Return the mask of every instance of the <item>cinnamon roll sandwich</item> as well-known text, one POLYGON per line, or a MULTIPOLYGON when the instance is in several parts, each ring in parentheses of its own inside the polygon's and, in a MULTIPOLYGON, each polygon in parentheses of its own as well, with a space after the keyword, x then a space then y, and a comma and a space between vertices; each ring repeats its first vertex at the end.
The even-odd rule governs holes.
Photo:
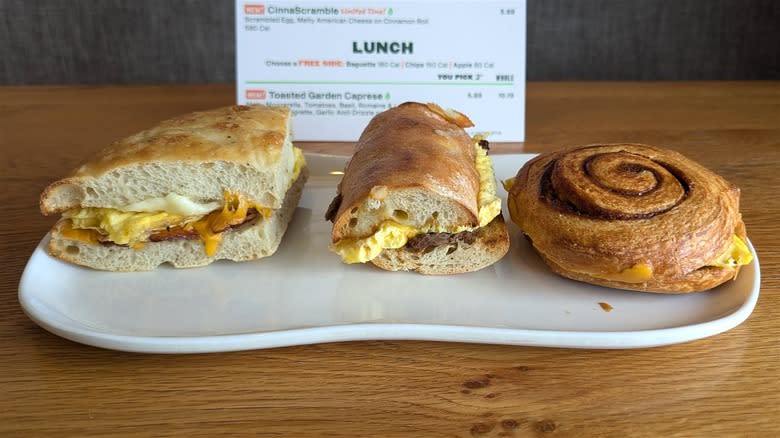
POLYGON ((676 152, 658 147, 634 144, 610 144, 577 147, 540 155, 524 165, 515 178, 504 182, 508 192, 508 208, 512 219, 527 237, 535 250, 554 272, 571 279, 613 288, 662 293, 682 293, 707 290, 736 277, 741 266, 750 263, 753 257, 746 244, 746 230, 739 211, 739 189, 718 175, 676 152))

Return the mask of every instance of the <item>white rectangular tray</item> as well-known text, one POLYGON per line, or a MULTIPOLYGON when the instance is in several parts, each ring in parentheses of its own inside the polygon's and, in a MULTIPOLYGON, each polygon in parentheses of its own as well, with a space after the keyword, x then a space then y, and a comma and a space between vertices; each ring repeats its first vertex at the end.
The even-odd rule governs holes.
MULTIPOLYGON (((51 257, 45 251, 46 236, 30 258, 19 285, 19 301, 31 320, 53 333, 81 343, 118 350, 160 353, 218 352, 351 340, 428 340, 577 348, 640 348, 679 343, 714 335, 735 327, 750 315, 758 299, 760 278, 758 258, 742 269, 738 279, 709 292, 674 296, 612 290, 560 278, 547 269, 511 223, 512 246, 508 255, 495 265, 474 273, 435 277, 399 272, 386 272, 369 265, 346 265, 326 248, 330 240, 330 224, 323 217, 340 177, 329 174, 343 169, 347 158, 308 154, 311 177, 284 240, 274 257, 244 263, 218 262, 203 268, 179 270, 164 266, 152 272, 132 273, 101 272, 68 264, 51 257), (613 308, 608 313, 598 303, 606 303, 613 308)), ((533 155, 493 155, 498 180, 512 176, 533 155)))

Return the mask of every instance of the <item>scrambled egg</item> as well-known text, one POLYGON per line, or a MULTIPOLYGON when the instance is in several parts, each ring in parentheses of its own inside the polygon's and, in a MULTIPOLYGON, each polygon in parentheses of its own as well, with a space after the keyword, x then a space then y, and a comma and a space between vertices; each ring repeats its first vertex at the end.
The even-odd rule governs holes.
POLYGON ((407 243, 408 239, 418 234, 418 230, 414 228, 396 223, 397 222, 388 221, 383 223, 378 231, 371 236, 361 239, 343 239, 332 246, 333 250, 342 256, 345 263, 363 263, 371 260, 378 256, 383 249, 392 249, 401 248, 407 243))
POLYGON ((486 151, 481 147, 476 145, 476 167, 480 176, 480 187, 478 195, 478 204, 479 208, 478 213, 479 223, 479 227, 483 227, 487 225, 496 217, 501 213, 501 201, 496 194, 496 183, 491 160, 486 151))
MULTIPOLYGON (((163 197, 149 199, 126 206, 120 209, 89 207, 66 211, 62 216, 70 221, 63 228, 63 236, 91 243, 107 241, 140 249, 152 234, 175 231, 196 232, 204 243, 206 253, 210 256, 215 254, 221 239, 221 233, 230 226, 244 223, 250 208, 255 208, 265 219, 271 215, 272 210, 247 199, 242 195, 225 191, 223 201, 200 203, 183 196, 173 193, 163 197)), ((305 164, 304 156, 300 148, 293 148, 295 159, 292 181, 296 180, 305 164)))
POLYGON ((294 164, 293 171, 291 179, 294 182, 299 176, 302 169, 306 164, 305 157, 302 150, 296 147, 293 147, 294 157, 294 164))
POLYGON ((709 265, 724 268, 732 268, 748 264, 752 261, 753 256, 746 244, 736 235, 733 235, 731 244, 725 252, 709 265))
POLYGON ((121 245, 139 242, 145 240, 154 231, 181 224, 187 218, 179 215, 162 212, 151 213, 145 212, 126 212, 115 209, 91 207, 66 211, 63 216, 71 221, 71 227, 75 229, 90 229, 95 230, 112 242, 121 245))
MULTIPOLYGON (((351 239, 343 239, 331 245, 331 249, 340 255, 345 263, 365 263, 378 256, 383 249, 394 249, 403 247, 409 239, 420 233, 429 232, 460 232, 474 229, 466 226, 460 226, 453 230, 449 230, 434 223, 426 225, 425 229, 418 229, 391 221, 384 221, 374 234, 365 238, 351 239)), ((501 201, 496 194, 496 184, 491 160, 486 151, 475 143, 476 157, 476 167, 480 177, 480 188, 478 194, 478 211, 479 227, 487 226, 501 211, 501 201)))

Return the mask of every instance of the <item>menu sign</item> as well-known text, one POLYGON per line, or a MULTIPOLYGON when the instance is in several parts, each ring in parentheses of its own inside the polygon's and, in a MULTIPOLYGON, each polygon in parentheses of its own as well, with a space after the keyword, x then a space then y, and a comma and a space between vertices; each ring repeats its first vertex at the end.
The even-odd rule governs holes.
POLYGON ((238 0, 236 12, 237 49, 237 101, 243 104, 286 105, 292 109, 295 135, 297 140, 355 141, 374 114, 406 101, 431 102, 463 112, 475 122, 474 132, 490 133, 490 141, 524 141, 526 1, 362 1, 256 1, 238 0))

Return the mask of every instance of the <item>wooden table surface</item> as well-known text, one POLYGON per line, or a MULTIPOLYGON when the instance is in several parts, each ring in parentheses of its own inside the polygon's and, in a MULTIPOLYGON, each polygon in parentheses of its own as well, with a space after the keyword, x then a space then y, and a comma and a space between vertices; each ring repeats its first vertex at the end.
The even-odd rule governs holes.
MULTIPOLYGON (((452 343, 398 341, 346 342, 228 353, 177 355, 134 354, 93 348, 59 338, 38 327, 24 315, 17 300, 18 281, 28 258, 55 219, 40 216, 37 207, 40 190, 108 142, 180 113, 229 104, 234 100, 233 86, 38 87, 0 88, 0 140, 3 207, 0 247, 4 265, 0 279, 0 436, 220 436, 443 436, 508 437, 535 436, 780 436, 780 286, 779 265, 780 83, 530 83, 527 90, 527 142, 497 147, 500 152, 538 152, 569 145, 603 142, 638 142, 663 145, 680 151, 726 177, 742 188, 742 209, 748 232, 761 260, 761 294, 755 310, 746 322, 723 334, 683 344, 639 350, 577 350, 452 343)), ((303 143, 305 150, 349 153, 351 144, 303 143)))

